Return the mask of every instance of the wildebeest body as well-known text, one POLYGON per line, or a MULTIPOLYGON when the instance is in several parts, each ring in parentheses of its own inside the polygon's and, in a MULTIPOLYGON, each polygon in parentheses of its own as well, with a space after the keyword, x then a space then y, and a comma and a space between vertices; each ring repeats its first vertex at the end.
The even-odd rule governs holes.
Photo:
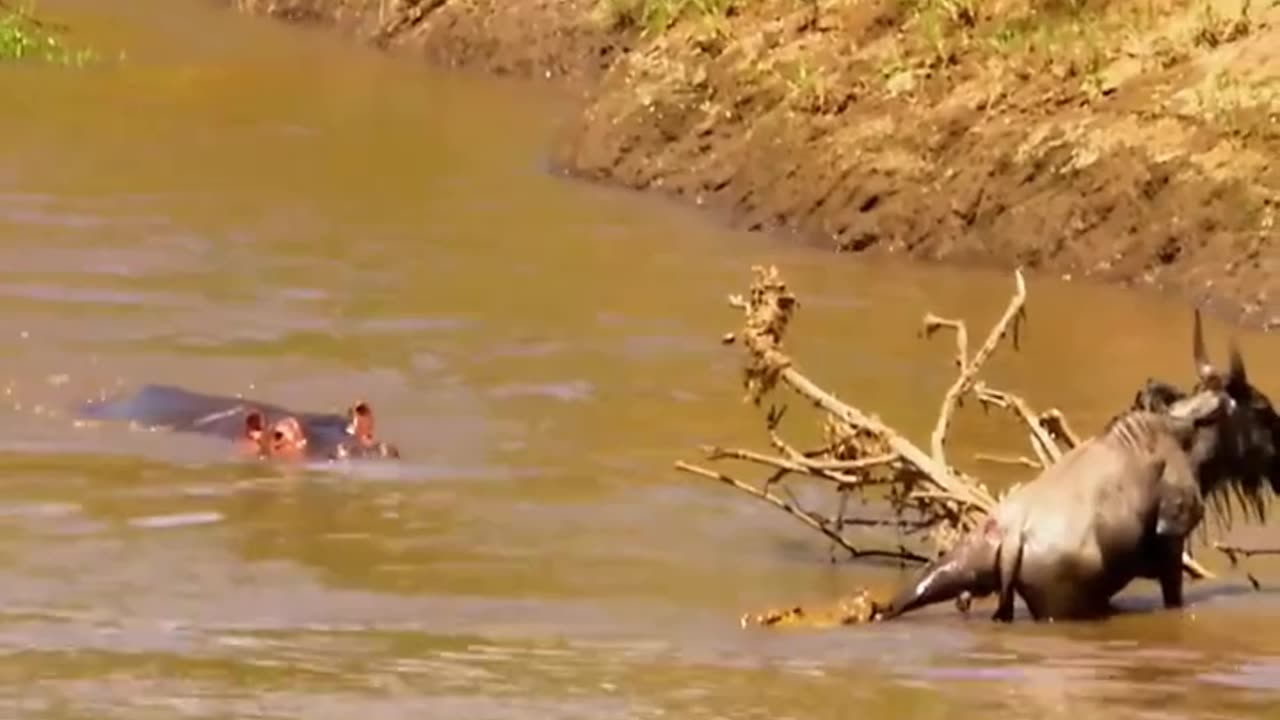
POLYGON ((883 617, 890 617, 967 592, 980 596, 1000 591, 997 619, 1012 619, 1014 596, 1021 596, 1034 618, 1082 618, 1106 614, 1112 597, 1136 576, 1160 580, 1167 604, 1181 603, 1181 560, 1184 538, 1202 518, 1203 510, 1193 468, 1186 452, 1197 418, 1180 418, 1138 411, 1117 418, 1100 436, 1078 446, 1032 481, 1016 488, 1002 500, 983 526, 966 536, 894 599, 883 617))

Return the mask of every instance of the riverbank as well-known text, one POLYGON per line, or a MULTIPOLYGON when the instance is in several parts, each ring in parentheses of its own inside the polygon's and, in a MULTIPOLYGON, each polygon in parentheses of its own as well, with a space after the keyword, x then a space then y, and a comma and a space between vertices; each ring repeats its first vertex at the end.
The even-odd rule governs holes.
POLYGON ((47 23, 34 16, 28 5, 13 5, 0 0, 0 62, 29 61, 39 61, 78 67, 83 66, 97 59, 97 54, 89 48, 74 48, 66 45, 62 37, 66 31, 65 27, 47 23))
POLYGON ((382 47, 415 53, 441 65, 553 80, 583 94, 582 108, 553 148, 555 165, 572 175, 676 196, 725 213, 735 225, 762 231, 788 231, 836 251, 894 253, 924 260, 1029 268, 1057 274, 1164 289, 1201 299, 1246 326, 1280 326, 1280 164, 1280 5, 1229 1, 1144 3, 1140 6, 1010 0, 981 5, 971 0, 543 0, 518 3, 482 0, 232 0, 238 8, 297 21, 331 23, 382 47))

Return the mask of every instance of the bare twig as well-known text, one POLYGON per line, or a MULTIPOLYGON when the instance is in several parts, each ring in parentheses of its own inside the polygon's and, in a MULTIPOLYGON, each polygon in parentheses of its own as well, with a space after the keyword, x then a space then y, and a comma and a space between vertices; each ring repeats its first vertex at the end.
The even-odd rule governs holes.
POLYGON ((864 470, 879 466, 887 466, 899 461, 900 457, 895 454, 886 454, 851 460, 828 461, 810 460, 804 464, 815 470, 830 470, 841 471, 864 470))
POLYGON ((1217 576, 1206 568, 1184 551, 1182 559, 1183 572, 1194 579, 1201 580, 1208 579, 1212 579, 1217 576))
MULTIPOLYGON (((706 446, 702 448, 709 460, 736 459, 773 467, 793 473, 809 474, 815 477, 828 480, 842 486, 862 486, 887 483, 863 477, 848 475, 838 471, 825 468, 806 460, 802 456, 791 459, 768 455, 744 449, 735 449, 706 446)), ((831 463, 835 465, 852 465, 852 463, 831 463)), ((873 466, 862 464, 863 468, 873 466)))
POLYGON ((1057 457, 1054 452, 1055 448, 1043 445, 1039 440, 1035 432, 1033 431, 1028 433, 1028 441, 1037 459, 1037 462, 1043 467, 1048 467, 1057 461, 1057 457))
POLYGON ((925 315, 924 330, 926 337, 946 326, 956 331, 959 372, 958 376, 944 396, 935 427, 931 437, 932 458, 941 465, 946 465, 945 444, 948 430, 955 411, 964 395, 972 389, 978 373, 1004 337, 1012 330, 1016 348, 1018 333, 1018 324, 1024 315, 1026 296, 1025 282, 1020 269, 1015 271, 1015 291, 1003 315, 992 328, 984 344, 972 358, 967 357, 967 330, 963 321, 943 319, 931 314, 925 315))
POLYGON ((826 536, 832 541, 850 553, 853 558, 870 557, 880 557, 912 562, 925 562, 927 558, 903 548, 896 550, 870 549, 860 549, 850 543, 836 530, 817 519, 794 503, 735 479, 727 475, 678 460, 675 464, 676 469, 721 482, 767 502, 775 506, 826 536))
POLYGON ((1041 414, 1041 422, 1058 441, 1066 445, 1069 449, 1079 446, 1081 442, 1079 435, 1072 429, 1064 415, 1058 409, 1050 409, 1041 414))
POLYGON ((1268 547, 1253 547, 1251 548, 1227 544, 1220 542, 1214 542, 1213 548, 1226 555, 1233 565, 1238 564, 1239 558, 1247 558, 1255 556, 1259 556, 1280 555, 1280 548, 1268 547))
POLYGON ((957 476, 951 469, 937 462, 904 437, 884 424, 877 418, 865 414, 860 410, 844 403, 818 386, 794 368, 789 367, 781 373, 781 377, 793 390, 810 399, 837 418, 857 428, 861 428, 881 437, 894 453, 922 471, 923 478, 939 488, 941 492, 966 505, 970 510, 985 513, 994 506, 994 501, 984 489, 957 476))
POLYGON ((905 530, 917 530, 926 528, 931 522, 925 520, 913 521, 897 518, 845 518, 841 521, 843 526, 858 527, 887 527, 905 530))
POLYGON ((1044 464, 1049 464, 1061 458, 1062 452, 1049 429, 1045 425, 1045 415, 1035 413, 1024 399, 1011 393, 990 388, 980 382, 975 384, 974 391, 980 402, 985 406, 995 406, 1012 411, 1027 427, 1031 435, 1033 449, 1044 464), (1044 463, 1046 457, 1050 462, 1044 463))
POLYGON ((1043 469, 1044 465, 1040 461, 1024 456, 1009 456, 986 453, 975 453, 974 460, 997 464, 1014 465, 1025 467, 1038 470, 1043 469))

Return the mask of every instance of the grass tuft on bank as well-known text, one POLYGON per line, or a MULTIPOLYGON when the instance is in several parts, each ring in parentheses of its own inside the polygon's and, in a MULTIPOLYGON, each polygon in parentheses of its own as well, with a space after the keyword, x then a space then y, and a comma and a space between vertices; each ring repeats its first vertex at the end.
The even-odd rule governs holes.
POLYGON ((33 4, 10 5, 0 1, 0 61, 36 60, 66 66, 81 67, 97 59, 97 54, 91 49, 70 47, 59 37, 65 32, 65 28, 49 24, 35 17, 33 4))
POLYGON ((741 0, 599 0, 596 11, 610 28, 623 31, 637 29, 647 36, 655 36, 667 30, 678 21, 687 17, 694 17, 706 20, 721 20, 728 17, 736 8, 741 0))

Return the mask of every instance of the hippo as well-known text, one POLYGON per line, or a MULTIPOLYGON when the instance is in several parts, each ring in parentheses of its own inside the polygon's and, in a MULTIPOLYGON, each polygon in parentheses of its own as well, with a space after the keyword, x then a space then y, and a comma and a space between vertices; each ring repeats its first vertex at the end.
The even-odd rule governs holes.
POLYGON ((79 408, 79 414, 86 419, 105 421, 126 421, 149 427, 216 436, 232 441, 242 453, 260 458, 301 460, 363 458, 397 458, 401 455, 395 445, 379 441, 374 434, 375 420, 372 408, 364 401, 356 402, 344 413, 299 413, 279 406, 243 398, 199 393, 175 386, 151 384, 144 386, 131 395, 102 401, 88 401, 79 408))

